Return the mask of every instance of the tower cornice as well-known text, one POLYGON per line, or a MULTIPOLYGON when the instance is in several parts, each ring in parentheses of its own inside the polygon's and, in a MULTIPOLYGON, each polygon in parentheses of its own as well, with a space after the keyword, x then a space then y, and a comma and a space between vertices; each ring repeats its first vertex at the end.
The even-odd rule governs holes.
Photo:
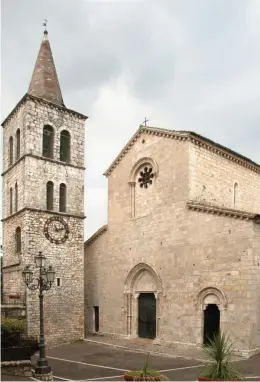
POLYGON ((58 215, 63 217, 74 218, 82 220, 83 220, 87 217, 84 215, 78 215, 74 214, 64 213, 57 211, 51 210, 41 209, 30 207, 24 207, 16 212, 2 219, 1 218, 1 222, 4 222, 26 211, 36 212, 40 213, 44 213, 52 215, 58 215))
POLYGON ((88 119, 88 116, 85 115, 74 110, 67 108, 68 107, 58 105, 52 102, 26 93, 22 98, 16 105, 14 108, 5 119, 1 124, 4 129, 4 126, 28 99, 39 103, 47 105, 52 108, 60 110, 76 116, 77 117, 84 120, 88 119))
POLYGON ((60 165, 75 168, 81 170, 85 170, 86 168, 82 166, 78 166, 73 164, 69 162, 65 162, 37 155, 29 153, 30 154, 25 154, 18 159, 18 160, 13 163, 13 165, 6 169, 1 175, 2 176, 3 176, 13 169, 16 165, 22 161, 27 157, 34 158, 40 160, 49 162, 60 165))

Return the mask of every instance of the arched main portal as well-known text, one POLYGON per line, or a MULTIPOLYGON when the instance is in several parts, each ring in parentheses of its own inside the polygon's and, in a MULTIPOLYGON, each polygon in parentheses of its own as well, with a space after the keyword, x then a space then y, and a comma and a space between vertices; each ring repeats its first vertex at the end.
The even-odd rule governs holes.
POLYGON ((148 338, 152 339, 159 336, 160 320, 160 301, 162 290, 162 284, 158 275, 154 269, 145 263, 140 263, 133 268, 128 275, 125 284, 126 323, 126 332, 128 336, 137 337, 148 338))

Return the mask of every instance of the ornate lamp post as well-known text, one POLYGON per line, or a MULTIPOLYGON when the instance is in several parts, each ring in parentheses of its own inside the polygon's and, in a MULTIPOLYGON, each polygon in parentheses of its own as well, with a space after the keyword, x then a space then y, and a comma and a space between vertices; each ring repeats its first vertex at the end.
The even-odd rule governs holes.
POLYGON ((51 374, 51 368, 48 364, 45 354, 44 324, 43 303, 43 291, 46 291, 50 289, 54 281, 55 277, 55 272, 52 268, 52 265, 47 268, 44 267, 46 258, 40 251, 39 254, 35 256, 35 263, 37 268, 39 268, 39 276, 34 278, 32 270, 29 269, 31 265, 27 265, 22 272, 22 276, 25 283, 27 287, 31 290, 35 290, 39 289, 39 296, 40 318, 40 329, 39 352, 39 357, 35 370, 35 374, 40 380, 42 376, 46 381, 46 374, 51 374))

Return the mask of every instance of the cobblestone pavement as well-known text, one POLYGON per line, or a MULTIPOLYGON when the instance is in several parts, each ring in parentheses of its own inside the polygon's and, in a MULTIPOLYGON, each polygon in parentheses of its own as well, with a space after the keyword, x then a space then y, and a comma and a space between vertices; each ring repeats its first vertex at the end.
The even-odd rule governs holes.
MULTIPOLYGON (((144 352, 136 350, 129 350, 110 345, 87 341, 66 345, 47 350, 48 359, 53 371, 54 379, 58 381, 70 380, 74 381, 78 380, 115 381, 123 381, 123 375, 125 371, 143 368, 145 356, 144 352)), ((202 362, 198 360, 171 356, 159 354, 151 354, 150 361, 150 367, 161 372, 173 381, 196 381, 202 366, 202 362)), ((240 370, 247 381, 260 381, 260 354, 248 360, 235 361, 235 366, 240 370)), ((5 381, 16 380, 26 380, 16 378, 12 379, 3 375, 1 379, 5 381)), ((33 357, 32 362, 36 363, 36 357, 33 357)))

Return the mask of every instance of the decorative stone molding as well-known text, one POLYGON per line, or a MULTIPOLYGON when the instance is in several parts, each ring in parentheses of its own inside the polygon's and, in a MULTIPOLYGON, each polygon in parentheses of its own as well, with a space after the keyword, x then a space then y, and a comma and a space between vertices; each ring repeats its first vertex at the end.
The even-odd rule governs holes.
POLYGON ((139 168, 145 165, 149 165, 152 167, 154 176, 156 177, 158 174, 158 165, 154 159, 150 157, 143 157, 136 162, 132 168, 130 173, 130 177, 129 182, 134 184, 136 183, 135 181, 136 173, 138 172, 139 168))
POLYGON ((207 296, 211 294, 216 296, 218 300, 220 305, 226 310, 227 308, 228 302, 227 304, 227 299, 223 291, 218 288, 210 286, 211 287, 206 287, 204 288, 197 294, 196 299, 196 306, 197 310, 205 309, 204 308, 204 301, 207 296))
POLYGON ((85 247, 89 245, 93 242, 104 233, 108 230, 108 225, 104 225, 86 241, 85 241, 84 245, 85 247))
POLYGON ((123 293, 131 293, 133 292, 133 288, 136 281, 140 276, 140 274, 146 271, 151 274, 154 279, 156 283, 156 291, 153 292, 162 293, 163 289, 161 280, 159 276, 155 270, 152 267, 145 263, 139 263, 130 271, 126 279, 125 284, 125 292, 123 293))
POLYGON ((221 207, 220 207, 213 205, 200 203, 193 201, 188 201, 187 204, 188 209, 193 211, 197 211, 214 215, 230 217, 230 218, 234 218, 242 220, 253 220, 255 223, 260 224, 260 214, 256 214, 244 211, 240 211, 238 210, 221 207))
POLYGON ((80 118, 85 120, 89 118, 88 117, 80 113, 73 110, 69 109, 64 106, 60 106, 53 103, 49 101, 30 95, 27 92, 23 97, 17 104, 11 112, 2 123, 2 127, 4 127, 5 123, 10 120, 18 111, 23 104, 28 100, 32 100, 37 102, 41 104, 47 104, 49 108, 50 107, 54 109, 57 109, 61 111, 67 112, 80 118))
POLYGON ((138 299, 140 295, 143 291, 138 288, 138 282, 147 271, 154 281, 153 289, 147 293, 155 293, 154 294, 156 301, 156 337, 159 337, 160 329, 160 315, 161 307, 162 283, 160 278, 156 271, 152 267, 147 264, 143 263, 139 263, 130 271, 126 279, 125 284, 125 288, 124 292, 125 300, 126 322, 126 334, 129 336, 138 336, 138 329, 137 325, 138 317, 138 299))
POLYGON ((8 220, 13 217, 18 215, 26 211, 30 211, 42 213, 43 212, 52 215, 59 215, 65 217, 70 217, 80 219, 84 219, 87 217, 83 215, 77 215, 65 213, 59 212, 59 211, 40 209, 29 207, 25 207, 20 210, 6 217, 1 220, 3 222, 8 220))
POLYGON ((201 147, 222 157, 248 169, 259 174, 260 174, 260 165, 234 151, 211 140, 193 132, 185 131, 180 131, 168 130, 155 127, 150 127, 141 125, 137 131, 124 147, 122 150, 112 163, 109 168, 105 171, 104 175, 108 177, 117 165, 131 148, 140 136, 143 133, 173 139, 183 141, 183 142, 188 141, 199 147, 201 147))
POLYGON ((55 164, 58 164, 62 166, 71 167, 82 170, 84 170, 87 168, 80 166, 78 166, 68 162, 65 162, 54 159, 41 156, 33 154, 29 153, 31 154, 25 154, 18 159, 18 160, 14 162, 12 166, 8 167, 1 175, 3 176, 7 173, 13 168, 21 161, 25 159, 27 157, 29 157, 37 159, 44 161, 51 162, 55 164))

